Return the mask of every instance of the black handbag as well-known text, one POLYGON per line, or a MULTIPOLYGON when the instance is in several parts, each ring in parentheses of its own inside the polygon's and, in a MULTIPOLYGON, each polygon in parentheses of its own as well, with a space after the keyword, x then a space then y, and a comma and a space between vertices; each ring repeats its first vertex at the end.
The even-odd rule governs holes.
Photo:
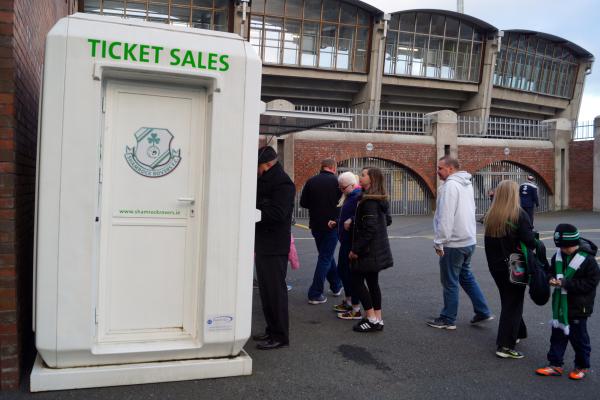
POLYGON ((536 246, 535 253, 529 250, 528 276, 529 274, 529 293, 530 297, 535 304, 542 306, 548 302, 551 294, 551 289, 549 283, 549 267, 546 255, 546 250, 544 244, 540 241, 536 239, 536 246))

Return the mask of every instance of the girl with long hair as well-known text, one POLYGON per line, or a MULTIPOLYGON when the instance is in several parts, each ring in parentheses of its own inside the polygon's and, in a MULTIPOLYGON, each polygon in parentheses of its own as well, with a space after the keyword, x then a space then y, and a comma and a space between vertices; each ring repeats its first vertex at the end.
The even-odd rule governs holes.
POLYGON ((388 199, 381 170, 374 167, 367 167, 362 170, 359 180, 363 193, 356 210, 353 227, 352 247, 349 256, 352 271, 353 293, 357 294, 365 312, 365 317, 354 326, 353 330, 357 332, 373 332, 383 330, 381 293, 378 281, 379 271, 394 266, 386 228, 391 224, 388 199))
POLYGON ((496 188, 492 204, 484 219, 485 233, 484 241, 487 262, 491 274, 498 288, 501 300, 501 311, 496 344, 497 348, 496 355, 501 358, 523 358, 523 354, 515 350, 515 346, 520 340, 527 337, 527 329, 522 317, 523 311, 524 295, 526 286, 513 283, 509 280, 509 272, 507 260, 510 254, 518 252, 521 241, 529 248, 535 248, 535 239, 532 225, 529 216, 520 206, 518 183, 510 180, 502 180, 496 188))

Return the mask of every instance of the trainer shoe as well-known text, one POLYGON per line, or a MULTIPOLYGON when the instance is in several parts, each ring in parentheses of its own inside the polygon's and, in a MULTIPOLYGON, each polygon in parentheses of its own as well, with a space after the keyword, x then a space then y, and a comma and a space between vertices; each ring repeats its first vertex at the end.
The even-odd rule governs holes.
POLYGON ((341 296, 343 292, 343 287, 341 288, 337 291, 333 291, 333 290, 330 291, 332 295, 332 296, 337 297, 341 296))
POLYGON ((349 311, 337 314, 338 318, 346 320, 361 320, 362 316, 361 311, 355 311, 351 310, 349 311))
POLYGON ((569 378, 573 380, 580 380, 584 378, 588 374, 589 370, 590 369, 581 369, 577 368, 575 369, 569 373, 569 378))
POLYGON ((327 302, 327 297, 323 296, 325 295, 320 295, 318 298, 312 299, 309 298, 308 303, 314 305, 322 304, 327 302))
POLYGON ((353 310, 352 306, 344 301, 340 304, 333 306, 333 309, 335 312, 342 313, 346 312, 351 311, 353 310))
POLYGON ((448 323, 444 318, 438 317, 440 318, 437 318, 426 321, 427 325, 431 327, 440 329, 455 330, 457 325, 448 323))
POLYGON ((561 367, 549 365, 548 366, 540 368, 539 368, 535 371, 537 375, 546 376, 562 376, 563 372, 563 368, 561 367))
POLYGON ((475 315, 470 321, 470 323, 474 325, 477 324, 490 321, 494 319, 494 316, 490 315, 484 316, 486 315, 475 315))
POLYGON ((364 318, 355 325, 353 326, 353 330, 356 332, 364 332, 362 333, 371 332, 376 332, 377 330, 376 324, 369 321, 368 319, 364 318))
POLYGON ((524 357, 525 356, 521 353, 513 349, 510 349, 506 347, 498 347, 496 353, 497 356, 501 358, 505 358, 520 359, 524 357))
POLYGON ((377 321, 375 324, 375 327, 377 331, 383 331, 384 327, 384 323, 381 319, 381 321, 377 321))
POLYGON ((292 285, 288 284, 285 286, 287 286, 287 290, 288 292, 292 290, 292 285))

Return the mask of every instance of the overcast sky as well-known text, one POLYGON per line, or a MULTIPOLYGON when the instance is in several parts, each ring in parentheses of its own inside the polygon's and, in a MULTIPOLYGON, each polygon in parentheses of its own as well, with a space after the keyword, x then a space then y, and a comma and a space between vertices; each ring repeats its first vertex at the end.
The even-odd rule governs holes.
MULTIPOLYGON (((525 29, 543 32, 564 38, 582 47, 594 55, 596 59, 600 59, 600 3, 596 0, 464 0, 464 12, 489 23, 501 30, 516 29, 525 29)), ((592 74, 586 77, 584 95, 579 117, 580 121, 592 120, 596 116, 600 116, 600 62, 593 65, 592 74)), ((443 9, 456 11, 457 0, 362 0, 388 13, 404 10, 420 8, 443 9)))

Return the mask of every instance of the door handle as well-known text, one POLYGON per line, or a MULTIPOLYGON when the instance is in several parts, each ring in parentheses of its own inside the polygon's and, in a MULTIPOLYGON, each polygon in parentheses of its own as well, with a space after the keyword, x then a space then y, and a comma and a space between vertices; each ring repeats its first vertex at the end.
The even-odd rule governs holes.
POLYGON ((194 205, 195 203, 195 199, 190 197, 181 197, 177 199, 178 202, 182 202, 187 203, 190 205, 194 205))

